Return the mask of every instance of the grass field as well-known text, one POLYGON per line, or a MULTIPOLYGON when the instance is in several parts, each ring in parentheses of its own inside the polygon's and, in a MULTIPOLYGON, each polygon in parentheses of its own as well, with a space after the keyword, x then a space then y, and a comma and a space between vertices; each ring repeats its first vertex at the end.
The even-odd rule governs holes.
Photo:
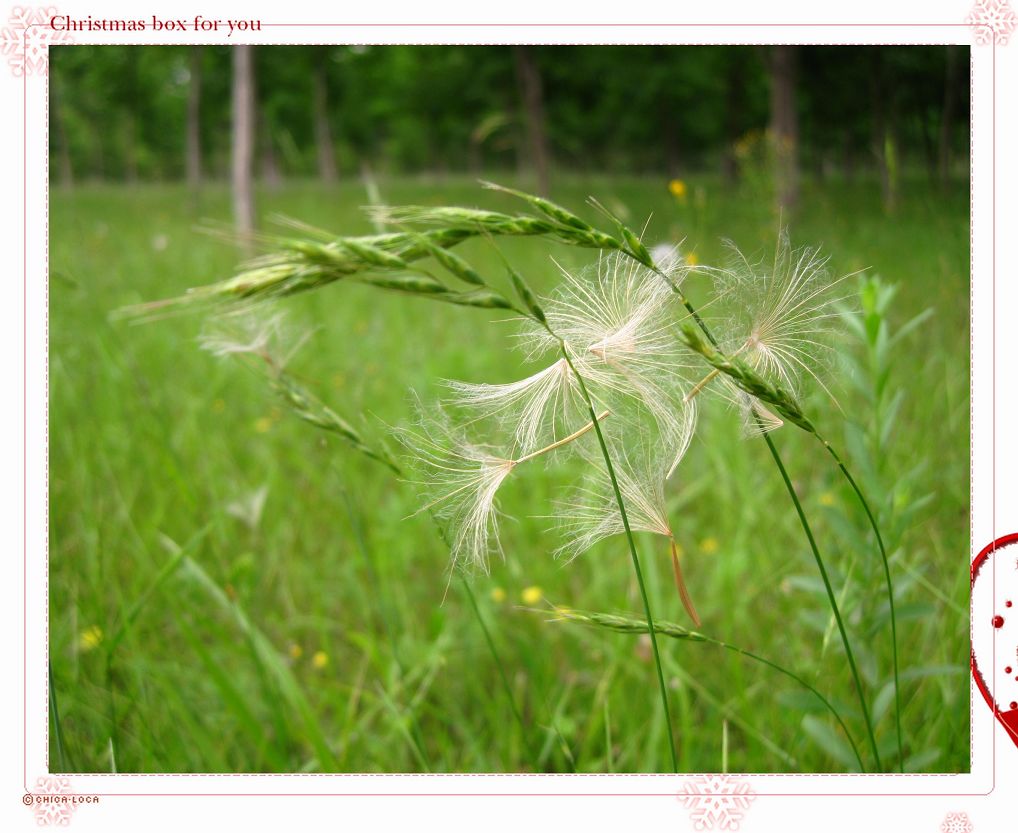
MULTIPOLYGON (((233 273, 236 251, 193 230, 197 218, 229 219, 228 193, 210 186, 196 208, 181 186, 91 186, 51 193, 50 282, 50 658, 58 721, 52 720, 50 761, 53 771, 183 772, 278 771, 669 771, 670 763, 653 664, 644 638, 552 620, 548 605, 642 615, 625 540, 613 539, 566 566, 553 559, 546 515, 554 498, 580 475, 574 468, 548 467, 506 484, 501 494, 506 560, 468 580, 501 662, 496 663, 460 580, 447 584, 447 554, 409 487, 343 444, 288 415, 256 374, 198 349, 201 317, 182 317, 136 326, 107 317, 122 305, 174 295, 233 273), (504 672, 523 721, 516 721, 499 673, 504 672)), ((886 217, 874 181, 811 185, 789 227, 795 244, 822 244, 838 274, 865 268, 900 288, 886 312, 892 331, 929 307, 934 312, 884 356, 897 405, 875 414, 864 344, 848 339, 843 354, 860 362, 853 380, 847 362, 830 380, 844 413, 818 394, 806 408, 846 457, 880 511, 897 589, 906 770, 955 772, 968 770, 969 246, 967 185, 945 195, 909 181, 898 213, 886 217)), ((862 723, 839 639, 802 531, 763 440, 742 438, 738 417, 717 403, 703 408, 697 434, 668 497, 686 572, 706 633, 781 663, 823 691, 843 714, 863 749, 862 723)), ((508 382, 526 371, 503 313, 454 307, 337 283, 283 303, 295 325, 315 333, 290 366, 296 376, 375 439, 412 419, 411 389, 427 400, 441 394, 441 379, 508 382)), ((709 645, 662 639, 680 766, 687 771, 842 771, 856 766, 828 716, 801 688, 771 670, 709 645)), ((809 436, 788 425, 773 435, 817 533, 853 637, 886 766, 896 766, 890 635, 882 570, 864 518, 834 467, 809 436)), ((725 236, 750 252, 772 248, 776 222, 766 199, 694 178, 682 203, 657 180, 563 179, 552 196, 576 210, 591 193, 641 226, 648 215, 647 244, 678 240, 704 264, 719 261, 725 236)), ((332 190, 301 183, 260 194, 259 214, 283 213, 340 233, 367 233, 359 184, 332 190)), ((381 182, 387 202, 519 207, 464 180, 381 182)), ((571 269, 592 262, 592 252, 519 239, 502 248, 536 288, 550 290, 557 279, 549 254, 571 269)), ((656 617, 686 623, 660 542, 638 538, 656 617)), ((487 245, 472 243, 461 247, 478 268, 500 280, 500 266, 487 245)))

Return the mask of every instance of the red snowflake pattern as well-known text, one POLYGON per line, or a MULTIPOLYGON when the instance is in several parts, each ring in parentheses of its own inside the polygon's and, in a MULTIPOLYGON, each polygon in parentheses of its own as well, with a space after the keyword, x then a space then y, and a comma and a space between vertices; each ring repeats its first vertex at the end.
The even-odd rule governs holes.
POLYGON ((1015 28, 1016 22, 1015 13, 1011 7, 1009 0, 977 0, 974 6, 966 19, 966 23, 974 28, 977 43, 981 45, 992 43, 999 45, 1006 45, 1015 28))
POLYGON ((5 57, 13 75, 17 77, 28 75, 46 75, 48 68, 48 50, 51 45, 73 43, 73 38, 65 32, 56 31, 50 28, 48 23, 57 12, 57 7, 30 7, 14 6, 11 11, 7 23, 0 32, 0 49, 5 57))
POLYGON ((748 782, 722 775, 694 777, 686 781, 678 797, 690 814, 695 830, 700 831, 709 830, 738 831, 740 823, 754 797, 748 782))

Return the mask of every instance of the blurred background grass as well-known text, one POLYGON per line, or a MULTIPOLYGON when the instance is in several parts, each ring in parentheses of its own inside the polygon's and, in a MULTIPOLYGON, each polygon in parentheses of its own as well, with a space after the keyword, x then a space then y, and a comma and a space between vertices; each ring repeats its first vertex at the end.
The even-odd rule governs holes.
MULTIPOLYGON (((471 580, 542 756, 534 762, 498 683, 496 668, 456 582, 444 602, 447 556, 426 517, 407 518, 416 508, 411 488, 282 411, 258 377, 197 349, 201 320, 187 317, 137 326, 109 322, 110 310, 230 273, 237 257, 230 247, 195 233, 184 189, 170 186, 122 189, 98 186, 54 195, 51 222, 51 654, 70 769, 109 770, 111 741, 120 771, 298 770, 315 764, 306 726, 234 617, 184 574, 145 594, 174 549, 211 524, 190 555, 268 641, 302 688, 315 722, 345 771, 510 771, 570 767, 563 742, 582 771, 657 771, 668 765, 647 647, 631 636, 582 630, 518 608, 555 604, 606 611, 640 610, 621 538, 564 567, 549 557, 555 541, 541 516, 576 472, 531 470, 504 488, 506 562, 471 580), (143 607, 106 668, 103 645, 139 598, 143 607), (224 510, 264 489, 264 509, 244 522, 224 510), (421 761, 407 735, 408 713, 415 713, 425 743, 421 761), (404 673, 397 668, 382 616, 391 618, 404 673), (357 542, 358 527, 380 577, 376 585, 357 542)), ((963 771, 968 765, 967 668, 968 403, 967 202, 962 192, 945 199, 917 188, 892 222, 883 216, 874 182, 809 191, 792 230, 795 241, 823 242, 837 273, 870 268, 901 287, 890 317, 897 325, 929 306, 935 315, 902 344, 891 373, 905 395, 880 467, 891 474, 878 487, 893 511, 930 495, 903 532, 892 568, 904 593, 901 632, 908 751, 936 770, 963 771), (894 480, 919 462, 924 468, 899 491, 894 480)), ((687 574, 707 632, 813 676, 851 714, 851 690, 801 534, 762 441, 741 439, 737 417, 717 405, 703 409, 701 425, 669 499, 687 574)), ((341 284, 285 302, 294 323, 316 333, 291 366, 296 375, 348 418, 360 415, 376 437, 411 418, 410 388, 432 399, 444 378, 506 382, 525 373, 501 313, 455 308, 341 284)), ((706 646, 664 643, 684 768, 720 769, 722 723, 728 720, 730 770, 827 770, 839 763, 802 732, 799 694, 783 701, 784 679, 706 646)), ((690 181, 700 205, 679 204, 664 181, 597 178, 564 182, 556 197, 572 207, 592 193, 651 219, 647 241, 677 241, 705 262, 717 262, 722 234, 749 250, 768 251, 775 229, 769 207, 707 179, 690 181)), ((786 427, 776 437, 831 562, 842 577, 875 555, 835 471, 802 434, 786 427)), ((342 232, 366 231, 360 188, 296 184, 261 196, 262 206, 342 232)), ((387 201, 508 206, 470 181, 384 182, 387 201)), ((648 538, 643 551, 655 609, 661 618, 684 621, 664 553, 648 538)), ((544 246, 516 244, 505 251, 539 289, 552 289, 556 274, 544 246)), ((891 667, 885 630, 859 642, 871 685, 879 692, 891 667)), ((867 403, 836 377, 837 394, 850 422, 867 423, 867 403)), ((844 445, 841 413, 820 397, 810 403, 825 430, 844 445)), ((227 192, 209 189, 201 213, 226 219, 227 192)), ((552 254, 568 268, 587 265, 594 255, 560 246, 552 254)), ((498 275, 497 258, 480 245, 468 253, 487 274, 498 275)), ((859 604, 880 607, 883 590, 875 574, 859 604)), ((894 716, 885 712, 879 737, 891 740, 894 716)))

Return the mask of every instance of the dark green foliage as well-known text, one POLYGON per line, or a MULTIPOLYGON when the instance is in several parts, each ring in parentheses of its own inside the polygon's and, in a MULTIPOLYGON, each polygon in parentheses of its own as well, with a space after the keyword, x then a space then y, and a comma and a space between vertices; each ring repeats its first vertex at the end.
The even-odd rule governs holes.
MULTIPOLYGON (((358 174, 364 161, 379 170, 433 172, 511 170, 525 157, 521 109, 510 48, 497 46, 273 46, 255 51, 260 156, 270 156, 282 175, 305 177, 316 175, 312 76, 322 66, 328 93, 327 114, 341 176, 358 174)), ((737 176, 733 147, 739 138, 766 130, 769 116, 765 47, 623 46, 538 46, 532 50, 543 79, 547 134, 556 166, 568 170, 657 171, 672 177, 717 166, 737 176)), ((52 119, 63 122, 53 130, 54 173, 65 136, 67 159, 76 179, 179 179, 184 173, 186 107, 190 78, 188 46, 139 47, 55 46, 51 53, 52 119)), ((836 168, 847 174, 874 166, 882 150, 881 125, 892 131, 906 165, 930 168, 939 151, 948 60, 946 47, 811 47, 800 48, 799 103, 803 167, 821 176, 836 168)), ((200 132, 205 176, 225 179, 229 169, 230 47, 209 46, 202 49, 200 132)), ((946 135, 955 159, 967 156, 968 56, 964 52, 952 63, 958 99, 946 135)))

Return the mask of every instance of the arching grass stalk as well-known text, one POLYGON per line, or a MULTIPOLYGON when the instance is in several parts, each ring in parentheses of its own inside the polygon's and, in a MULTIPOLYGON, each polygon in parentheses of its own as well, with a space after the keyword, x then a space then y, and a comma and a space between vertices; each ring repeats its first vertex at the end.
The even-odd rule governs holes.
MULTIPOLYGON (((815 436, 833 458, 858 499, 875 534, 884 569, 892 629, 892 647, 895 693, 895 706, 899 769, 903 772, 904 760, 902 733, 896 621, 892 582, 885 548, 877 523, 861 490, 840 457, 803 414, 792 397, 779 389, 774 389, 775 396, 769 397, 770 390, 759 391, 751 389, 761 383, 770 388, 764 381, 741 361, 731 361, 720 352, 718 342, 694 306, 673 278, 660 269, 638 236, 620 219, 595 199, 589 202, 615 223, 621 240, 616 240, 613 247, 657 274, 668 284, 710 345, 707 350, 699 350, 714 366, 716 371, 728 374, 746 391, 778 407, 779 413, 815 436), (714 354, 714 361, 708 355, 708 351, 714 354)), ((524 200, 550 219, 562 225, 564 230, 576 229, 584 233, 593 230, 589 225, 563 208, 533 195, 484 183, 488 187, 511 194, 524 200)), ((809 527, 794 491, 790 487, 790 494, 815 554, 826 584, 827 579, 809 527)), ((847 652, 851 659, 850 648, 833 595, 829 595, 847 652)), ((774 444, 767 438, 769 449, 787 484, 788 480, 781 458, 774 444)), ((872 740, 873 733, 859 680, 855 674, 863 711, 867 716, 867 727, 872 740)), ((687 328, 685 332, 688 342, 692 334, 687 328)))
MULTIPOLYGON (((787 391, 766 381, 745 362, 737 357, 726 357, 714 348, 714 340, 708 335, 712 345, 706 344, 692 327, 686 326, 683 330, 683 336, 687 345, 706 359, 716 370, 725 374, 747 393, 773 406, 780 415, 815 437, 831 456, 852 488, 864 511, 874 532, 883 564, 892 628, 892 650, 895 690, 896 721, 899 768, 903 772, 904 761, 901 720, 896 621, 892 581, 885 546, 874 516, 860 488, 831 444, 823 437, 787 391)), ((816 558, 826 585, 827 579, 800 503, 788 479, 782 460, 768 434, 762 432, 777 466, 782 474, 816 558)), ((848 642, 833 595, 829 590, 828 595, 840 628, 847 655, 855 668, 848 642)), ((871 736, 873 732, 857 675, 856 682, 860 692, 860 699, 871 736)))
POLYGON ((588 407, 596 435, 619 510, 646 616, 665 719, 673 770, 676 774, 679 768, 667 692, 652 613, 638 554, 623 500, 609 452, 605 441, 596 410, 582 377, 577 371, 568 352, 566 345, 562 342, 562 353, 576 379, 582 395, 588 407))
MULTIPOLYGON (((354 427, 297 382, 268 354, 258 355, 265 363, 272 385, 285 404, 301 419, 321 429, 340 436, 346 443, 370 459, 382 465, 393 475, 402 476, 403 472, 398 463, 386 449, 374 447, 364 440, 354 427)), ((530 756, 536 766, 537 758, 527 726, 515 698, 505 670, 505 665, 495 644, 468 582, 463 578, 461 583, 496 666, 506 695, 530 756)), ((358 543, 369 569, 373 581, 380 589, 381 583, 362 538, 359 524, 355 521, 348 492, 344 487, 343 492, 350 518, 357 534, 358 543)), ((403 667, 387 615, 382 617, 397 666, 403 674, 403 667)), ((423 757, 423 742, 416 719, 412 714, 412 739, 423 757)), ((431 514, 443 543, 448 544, 441 527, 431 514)))
MULTIPOLYGON (((658 621, 654 626, 657 633, 679 640, 713 645, 754 660, 788 677, 813 694, 824 706, 838 723, 852 749, 861 771, 867 771, 863 760, 848 728, 840 714, 822 693, 800 676, 778 664, 760 655, 732 644, 705 635, 670 622, 658 621)), ((589 625, 602 627, 625 633, 646 633, 650 630, 646 621, 631 617, 574 610, 563 608, 555 608, 554 612, 561 619, 589 625)))
POLYGON ((904 756, 902 732, 896 618, 893 587, 885 545, 876 520, 862 491, 838 454, 828 441, 817 432, 813 433, 831 456, 851 487, 864 511, 875 536, 882 561, 888 598, 892 637, 894 685, 895 695, 896 727, 899 764, 899 771, 904 773, 904 756))
MULTIPOLYGON (((616 503, 619 510, 646 616, 665 720, 673 771, 677 773, 679 769, 666 684, 653 622, 653 617, 635 542, 613 463, 600 424, 603 414, 599 415, 584 379, 575 366, 567 344, 551 327, 544 312, 533 293, 522 277, 506 263, 508 272, 515 290, 526 309, 518 311, 530 318, 545 329, 558 342, 561 353, 578 385, 582 397, 588 409, 592 425, 604 460, 616 503)), ((545 201, 540 201, 542 210, 549 211, 544 205, 545 201)))
MULTIPOLYGON (((829 442, 810 423, 804 424, 797 419, 791 420, 813 434, 831 456, 849 484, 866 515, 875 536, 884 571, 892 631, 892 656, 895 698, 896 735, 898 751, 899 771, 904 773, 904 751, 902 735, 897 629, 893 586, 886 549, 876 520, 863 493, 840 456, 829 442)), ((631 245, 622 249, 623 253, 646 265, 667 282, 691 316, 699 329, 716 350, 719 346, 717 341, 696 310, 677 284, 656 266, 641 242, 637 249, 631 245)), ((781 458, 773 444, 769 441, 770 450, 777 464, 782 467, 781 458)), ((701 385, 706 385, 713 376, 724 371, 716 365, 714 370, 701 385)), ((690 397, 699 391, 693 390, 690 397)), ((616 219, 620 226, 625 227, 616 219)))
MULTIPOLYGON (((601 232, 567 210, 540 197, 485 183, 489 187, 523 199, 542 216, 513 215, 455 207, 379 207, 373 217, 388 224, 432 226, 424 232, 408 231, 357 238, 333 237, 325 232, 311 235, 320 239, 269 238, 265 241, 275 246, 278 252, 253 262, 234 277, 214 285, 198 288, 182 298, 137 307, 123 311, 135 317, 158 315, 169 309, 227 303, 249 303, 315 289, 344 278, 447 303, 486 308, 516 309, 504 295, 479 282, 477 274, 449 249, 470 238, 508 236, 538 237, 568 245, 622 253, 665 279, 697 326, 696 344, 686 342, 748 393, 774 406, 781 416, 816 435, 816 431, 790 395, 763 380, 736 357, 724 357, 713 334, 675 281, 658 267, 637 234, 595 201, 591 203, 608 215, 618 227, 618 237, 601 232), (429 273, 412 266, 412 262, 430 256, 470 289, 464 291, 451 288, 429 273)), ((895 700, 900 764, 903 768, 895 612, 889 566, 876 522, 861 491, 833 449, 821 438, 859 499, 876 534, 883 559, 891 612, 895 665, 895 700)), ((784 470, 777 449, 769 442, 773 459, 784 470)), ((806 519, 796 498, 796 508, 803 523, 806 519)))
POLYGON ((878 770, 883 769, 863 688, 854 657, 843 621, 828 574, 814 537, 797 495, 781 459, 768 433, 763 433, 764 438, 775 462, 778 467, 787 490, 794 505, 803 529, 809 542, 811 550, 821 575, 844 647, 862 710, 871 747, 878 770))
POLYGON ((484 636, 488 648, 495 662, 504 691, 511 707, 514 718, 520 728, 524 743, 531 758, 536 766, 539 757, 535 750, 522 714, 517 703, 506 671, 494 642, 469 583, 465 577, 461 576, 461 584, 484 636))

